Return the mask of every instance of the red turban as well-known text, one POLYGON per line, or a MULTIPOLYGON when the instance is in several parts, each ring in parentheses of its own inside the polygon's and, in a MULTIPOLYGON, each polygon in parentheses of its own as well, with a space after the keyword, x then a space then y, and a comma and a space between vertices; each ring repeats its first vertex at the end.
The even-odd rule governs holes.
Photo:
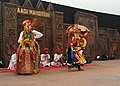
POLYGON ((48 48, 44 48, 44 51, 49 51, 49 49, 48 48))
POLYGON ((61 54, 61 49, 59 48, 57 48, 55 52, 58 54, 61 54))

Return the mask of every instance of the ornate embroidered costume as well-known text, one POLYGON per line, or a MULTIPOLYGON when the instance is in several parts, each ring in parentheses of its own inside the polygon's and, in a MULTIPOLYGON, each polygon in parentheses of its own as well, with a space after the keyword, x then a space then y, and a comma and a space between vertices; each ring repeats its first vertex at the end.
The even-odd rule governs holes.
POLYGON ((32 31, 31 28, 31 24, 30 20, 26 20, 21 24, 24 26, 24 30, 20 33, 20 36, 18 41, 19 45, 17 51, 17 59, 16 72, 19 74, 29 74, 38 73, 39 71, 39 67, 40 51, 40 47, 38 43, 39 42, 36 42, 35 38, 38 38, 42 37, 43 35, 43 34, 35 30, 32 31), (37 37, 36 36, 37 34, 37 37))
POLYGON ((87 35, 87 33, 88 29, 84 30, 83 32, 83 27, 79 26, 81 25, 76 24, 73 26, 69 26, 67 30, 68 38, 67 48, 66 53, 67 51, 68 63, 67 61, 68 68, 73 67, 78 67, 78 70, 80 70, 80 66, 81 64, 85 64, 86 62, 84 55, 82 53, 83 49, 84 50, 87 43, 86 39, 83 37, 87 35), (82 33, 85 31, 86 31, 84 34, 82 33))

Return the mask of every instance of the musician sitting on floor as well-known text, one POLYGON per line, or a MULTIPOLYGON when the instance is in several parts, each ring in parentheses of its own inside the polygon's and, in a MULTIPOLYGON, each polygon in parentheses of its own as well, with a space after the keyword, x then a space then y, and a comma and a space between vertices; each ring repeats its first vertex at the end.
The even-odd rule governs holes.
POLYGON ((61 62, 62 56, 61 49, 59 48, 57 48, 55 52, 53 62, 51 62, 51 65, 54 66, 61 66, 62 65, 61 62))
POLYGON ((48 52, 50 50, 48 48, 44 48, 44 52, 45 53, 41 54, 41 59, 40 63, 42 67, 50 67, 50 60, 49 62, 50 56, 48 52))

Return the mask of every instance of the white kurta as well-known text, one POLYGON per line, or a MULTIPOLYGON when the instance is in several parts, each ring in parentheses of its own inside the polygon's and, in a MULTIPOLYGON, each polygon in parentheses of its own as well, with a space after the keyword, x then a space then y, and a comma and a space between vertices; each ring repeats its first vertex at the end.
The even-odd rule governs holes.
MULTIPOLYGON (((34 35, 35 39, 41 38, 43 35, 43 34, 35 30, 32 30, 32 32, 34 35)), ((20 34, 18 41, 19 44, 22 39, 23 33, 23 30, 20 34)))
POLYGON ((41 62, 42 66, 46 67, 44 66, 50 66, 50 61, 49 63, 50 55, 48 54, 41 54, 41 59, 40 64, 41 62))
POLYGON ((7 69, 14 70, 15 70, 16 65, 16 61, 17 57, 15 52, 11 57, 11 59, 9 65, 7 69))
POLYGON ((54 61, 52 62, 51 63, 52 66, 61 66, 60 59, 62 56, 62 54, 59 54, 55 53, 54 56, 54 61))
POLYGON ((62 54, 59 54, 55 53, 54 56, 54 61, 57 61, 55 62, 59 61, 62 56, 62 54))

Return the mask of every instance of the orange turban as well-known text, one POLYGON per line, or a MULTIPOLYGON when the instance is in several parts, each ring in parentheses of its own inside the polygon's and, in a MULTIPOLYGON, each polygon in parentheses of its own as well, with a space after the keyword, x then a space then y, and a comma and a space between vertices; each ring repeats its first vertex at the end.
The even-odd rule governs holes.
POLYGON ((25 20, 24 22, 23 20, 22 26, 24 26, 29 23, 30 25, 31 23, 31 21, 29 20, 25 20))

